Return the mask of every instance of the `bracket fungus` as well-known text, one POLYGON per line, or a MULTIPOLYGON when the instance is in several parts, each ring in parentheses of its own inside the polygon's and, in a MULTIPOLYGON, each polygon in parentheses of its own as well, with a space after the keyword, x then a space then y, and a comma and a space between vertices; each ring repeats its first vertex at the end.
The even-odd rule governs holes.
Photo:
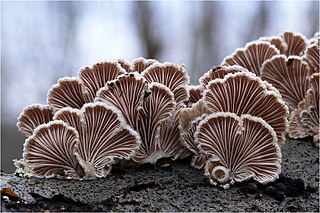
POLYGON ((280 93, 283 99, 292 111, 295 109, 300 101, 304 98, 309 85, 308 80, 311 74, 310 69, 307 63, 303 61, 301 57, 297 56, 291 56, 287 57, 284 55, 277 55, 264 62, 261 71, 261 78, 272 84, 280 93))
POLYGON ((264 184, 277 179, 281 169, 281 155, 280 148, 277 142, 277 137, 272 127, 262 119, 251 115, 244 115, 238 116, 233 113, 218 112, 208 116, 200 122, 195 134, 195 139, 199 145, 199 149, 211 157, 207 162, 205 168, 205 175, 209 177, 211 184, 218 185, 227 188, 235 182, 240 182, 252 178, 257 181, 264 184))
POLYGON ((257 40, 262 41, 266 41, 273 45, 279 50, 281 54, 286 54, 287 48, 288 50, 288 46, 287 44, 284 40, 282 36, 271 36, 269 37, 262 37, 257 40))
POLYGON ((302 56, 307 46, 308 42, 305 36, 299 33, 295 33, 291 31, 286 31, 280 36, 282 36, 284 40, 287 45, 287 49, 285 53, 287 57, 288 56, 293 55, 302 56))
POLYGON ((193 104, 197 102, 201 99, 203 94, 204 88, 202 85, 188 85, 187 88, 189 92, 189 98, 187 102, 185 102, 185 103, 187 107, 191 107, 192 105, 193 104))
POLYGON ((320 73, 315 73, 309 78, 310 85, 310 89, 307 91, 306 96, 298 105, 298 106, 291 114, 289 121, 289 130, 288 128, 289 137, 296 138, 303 138, 308 136, 312 136, 314 137, 313 141, 316 146, 319 146, 319 138, 320 128, 319 130, 320 123, 320 119, 319 115, 320 111, 319 102, 319 96, 320 96, 319 92, 320 88, 319 85, 319 81, 320 73))
POLYGON ((32 136, 33 132, 39 125, 47 123, 52 120, 53 113, 49 105, 34 104, 28 106, 24 108, 23 112, 19 115, 17 125, 18 129, 27 137, 32 136))

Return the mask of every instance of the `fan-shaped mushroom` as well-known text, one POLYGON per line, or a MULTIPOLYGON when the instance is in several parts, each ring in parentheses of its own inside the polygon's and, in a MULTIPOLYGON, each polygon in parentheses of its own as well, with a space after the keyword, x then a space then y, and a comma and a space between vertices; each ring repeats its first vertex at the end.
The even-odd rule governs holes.
POLYGON ((221 79, 225 76, 230 73, 243 72, 248 72, 248 70, 238 65, 234 65, 230 66, 222 66, 214 67, 203 75, 199 80, 200 84, 201 85, 205 88, 211 80, 217 79, 217 78, 221 79))
POLYGON ((17 125, 18 129, 27 137, 31 136, 33 133, 34 129, 36 129, 39 125, 47 123, 52 120, 52 112, 49 106, 48 105, 34 104, 26 107, 20 115, 19 114, 17 125))
POLYGON ((277 137, 271 126, 262 119, 251 115, 242 115, 240 117, 233 113, 226 113, 223 112, 210 115, 200 122, 195 135, 196 140, 199 144, 199 149, 212 157, 206 162, 205 173, 209 178, 211 183, 215 185, 218 184, 227 189, 231 183, 243 181, 252 178, 261 183, 266 183, 275 180, 278 176, 281 170, 281 155, 280 148, 277 142, 277 137))
POLYGON ((79 164, 74 154, 75 148, 79 142, 79 136, 77 131, 72 127, 68 126, 65 122, 61 121, 51 121, 48 123, 39 125, 34 131, 33 135, 25 141, 24 148, 23 159, 27 166, 35 176, 42 177, 51 177, 58 176, 65 177, 63 176, 72 177, 79 177, 79 164))
POLYGON ((127 125, 120 112, 115 108, 100 102, 92 103, 85 104, 81 110, 69 108, 63 108, 56 113, 53 119, 56 120, 61 120, 65 122, 70 126, 74 127, 79 132, 79 143, 76 148, 75 154, 84 172, 86 177, 104 177, 108 174, 115 159, 129 159, 134 153, 140 143, 140 138, 137 132, 127 125))
POLYGON ((308 80, 311 74, 310 69, 307 63, 303 61, 301 57, 297 56, 289 56, 288 58, 284 55, 277 55, 266 61, 263 65, 261 71, 261 75, 262 79, 270 83, 277 89, 278 89, 283 99, 290 108, 292 110, 296 108, 298 104, 305 96, 306 92, 308 88, 308 80))
POLYGON ((64 107, 70 107, 80 109, 85 103, 89 101, 86 97, 85 94, 86 94, 85 89, 82 84, 80 80, 77 78, 72 77, 74 78, 64 77, 66 78, 61 78, 59 79, 57 84, 53 85, 49 91, 48 92, 47 100, 48 104, 52 107, 53 111, 56 111, 64 107))
POLYGON ((319 72, 320 60, 320 48, 318 40, 315 39, 315 42, 314 42, 307 47, 305 52, 303 56, 303 58, 309 65, 312 73, 319 72))
POLYGON ((127 122, 140 134, 142 142, 140 147, 134 155, 133 160, 139 163, 148 163, 146 162, 155 163, 160 158, 168 155, 167 151, 172 151, 163 148, 164 143, 160 140, 160 127, 161 123, 171 118, 173 115, 176 105, 175 106, 174 96, 170 89, 159 83, 153 82, 148 85, 147 81, 139 74, 135 72, 125 75, 119 76, 117 80, 108 83, 105 87, 100 89, 97 95, 96 101, 100 101, 116 107, 120 110, 127 122))
POLYGON ((93 102, 94 99, 98 90, 102 87, 109 81, 116 79, 117 76, 126 73, 126 71, 115 61, 106 61, 104 62, 95 64, 91 67, 85 67, 79 70, 79 78, 81 81, 86 90, 86 94, 87 98, 89 101, 87 102, 93 102))
POLYGON ((189 99, 186 103, 187 108, 188 107, 189 107, 193 106, 191 105, 199 101, 202 97, 203 91, 204 91, 204 87, 201 85, 191 85, 187 86, 189 93, 189 99))
POLYGON ((192 166, 199 169, 203 167, 207 159, 205 155, 198 150, 198 143, 197 145, 194 138, 194 134, 196 130, 196 128, 200 121, 204 119, 204 117, 210 114, 211 113, 206 104, 201 98, 197 103, 193 104, 191 108, 185 108, 180 111, 179 130, 180 130, 181 138, 182 145, 185 147, 194 154, 194 155, 191 161, 191 166, 192 166))
POLYGON ((315 145, 319 146, 319 135, 320 131, 319 127, 320 123, 319 112, 320 114, 319 100, 319 96, 320 96, 319 92, 320 88, 319 85, 319 81, 320 73, 314 73, 309 80, 310 84, 310 88, 307 92, 305 99, 301 101, 296 109, 292 112, 289 121, 289 127, 288 131, 290 137, 295 138, 303 138, 309 136, 314 136, 314 141, 315 145))
POLYGON ((287 43, 284 40, 282 36, 271 36, 269 37, 262 37, 258 39, 261 41, 265 41, 270 42, 270 44, 274 45, 280 52, 282 54, 286 54, 288 47, 287 43))
POLYGON ((280 94, 276 92, 276 89, 272 88, 272 86, 249 72, 240 72, 226 75, 223 79, 216 79, 211 81, 204 92, 203 100, 206 102, 209 109, 212 113, 219 112, 230 112, 238 114, 236 115, 248 114, 259 117, 263 119, 274 128, 280 143, 285 143, 285 133, 287 126, 288 108, 282 100, 280 94))
POLYGON ((189 99, 189 95, 188 93, 187 86, 189 82, 189 77, 183 65, 180 66, 176 64, 172 63, 155 63, 150 66, 143 72, 141 73, 144 78, 150 83, 151 82, 157 82, 162 84, 166 86, 174 93, 174 97, 177 104, 183 103, 189 99))
POLYGON ((250 42, 243 48, 237 49, 232 55, 228 56, 223 60, 222 65, 239 65, 245 68, 254 73, 258 76, 260 76, 260 70, 263 63, 265 61, 276 55, 280 54, 279 50, 273 45, 272 45, 268 42, 260 41, 256 41, 254 42, 250 42))
POLYGON ((285 31, 282 35, 282 36, 284 40, 287 45, 286 55, 288 56, 293 55, 301 56, 305 50, 307 46, 307 40, 305 36, 301 34, 292 32, 290 31, 285 31))

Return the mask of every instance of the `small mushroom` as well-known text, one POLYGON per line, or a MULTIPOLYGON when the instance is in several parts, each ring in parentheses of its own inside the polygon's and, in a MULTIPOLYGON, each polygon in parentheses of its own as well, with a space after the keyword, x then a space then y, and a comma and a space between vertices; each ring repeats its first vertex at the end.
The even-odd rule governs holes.
POLYGON ((49 106, 50 105, 33 104, 28 106, 27 106, 19 116, 17 120, 18 120, 17 125, 18 129, 27 137, 30 137, 33 133, 34 129, 36 129, 39 125, 47 123, 52 120, 52 112, 49 106))
POLYGON ((204 92, 203 99, 206 102, 209 109, 212 113, 221 112, 230 112, 238 114, 236 115, 248 114, 255 116, 260 117, 273 127, 277 135, 279 143, 285 143, 285 133, 288 124, 287 119, 289 112, 288 108, 285 104, 280 95, 272 86, 249 72, 240 72, 226 75, 223 79, 211 80, 204 92))
POLYGON ((319 72, 320 56, 320 48, 318 40, 315 39, 315 42, 314 42, 307 47, 305 52, 303 56, 303 58, 309 65, 312 73, 314 73, 319 72))
POLYGON ((40 125, 34 130, 33 135, 28 138, 25 142, 24 147, 23 159, 27 166, 35 176, 40 177, 65 177, 63 176, 72 177, 79 177, 78 173, 79 165, 77 160, 74 154, 75 148, 79 142, 79 136, 77 131, 72 127, 68 126, 65 122, 61 121, 50 121, 49 123, 40 125))
POLYGON ((273 45, 279 50, 281 54, 286 54, 288 47, 287 43, 284 40, 282 36, 271 36, 269 37, 262 37, 258 39, 261 41, 266 41, 273 45))
POLYGON ((286 31, 281 35, 287 45, 286 57, 287 56, 293 55, 302 56, 307 46, 308 42, 305 36, 301 34, 292 32, 290 31, 286 31))
POLYGON ((303 61, 301 57, 297 56, 289 56, 288 58, 284 55, 277 55, 264 62, 261 71, 261 78, 272 84, 276 89, 278 89, 283 99, 292 111, 295 109, 300 101, 304 98, 309 85, 308 80, 311 74, 310 69, 307 63, 303 61))
POLYGON ((64 77, 59 79, 57 84, 53 85, 49 91, 48 90, 47 101, 48 103, 54 112, 64 107, 70 107, 80 109, 85 103, 89 101, 86 97, 86 92, 84 87, 79 79, 74 77, 72 78, 68 77, 64 77))
POLYGON ((147 68, 155 63, 159 62, 158 61, 154 59, 146 59, 142 57, 141 57, 134 59, 131 63, 131 70, 132 72, 136 72, 141 73, 147 69, 147 68))
POLYGON ((193 106, 191 105, 199 101, 202 97, 203 92, 204 88, 202 85, 188 85, 187 88, 189 92, 189 99, 186 103, 187 108, 188 107, 189 107, 193 106))
POLYGON ((260 76, 260 70, 263 63, 268 59, 269 59, 275 55, 276 55, 280 54, 279 50, 273 45, 268 42, 262 41, 253 41, 255 42, 250 42, 243 48, 238 49, 233 53, 225 58, 224 59, 222 63, 223 66, 230 65, 239 65, 247 69, 251 72, 255 73, 258 76, 260 76))
POLYGON ((98 90, 102 87, 109 81, 116 79, 117 76, 126 73, 126 71, 115 61, 107 61, 95 64, 91 67, 85 67, 79 70, 79 78, 81 81, 86 90, 86 95, 88 100, 90 100, 86 102, 93 102, 94 99, 98 90))
POLYGON ((319 105, 319 95, 320 97, 319 90, 320 90, 319 83, 319 79, 320 73, 315 73, 311 75, 309 80, 310 84, 310 88, 307 92, 306 97, 299 103, 297 108, 292 112, 289 121, 289 127, 288 132, 290 137, 295 138, 303 138, 309 136, 313 136, 315 145, 319 146, 319 127, 320 123, 319 112, 320 114, 319 105))
POLYGON ((199 145, 199 149, 211 157, 207 162, 205 168, 205 175, 209 177, 211 184, 218 185, 227 188, 235 182, 241 182, 250 178, 264 184, 275 180, 278 176, 281 170, 281 153, 280 148, 277 142, 277 137, 272 127, 262 119, 248 114, 239 116, 233 113, 220 112, 209 115, 202 120, 198 126, 194 137, 199 145))
POLYGON ((188 101, 189 97, 187 86, 189 82, 189 77, 183 65, 179 65, 172 63, 155 63, 150 66, 144 71, 140 74, 150 83, 153 82, 157 82, 162 84, 166 86, 173 92, 175 100, 177 104, 184 104, 185 101, 188 101))
POLYGON ((194 154, 194 155, 191 161, 191 166, 199 169, 203 167, 207 158, 206 157, 198 148, 198 144, 195 143, 194 136, 197 126, 201 120, 203 120, 205 116, 209 115, 211 113, 205 102, 201 99, 197 102, 197 103, 193 104, 191 108, 185 108, 180 111, 179 130, 180 130, 181 138, 181 142, 184 147, 185 147, 194 154))
POLYGON ((174 118, 174 113, 176 108, 176 104, 174 100, 174 96, 171 90, 162 84, 154 82, 148 84, 146 80, 137 72, 135 72, 128 74, 119 76, 115 81, 108 83, 105 87, 100 89, 97 95, 96 101, 100 101, 115 107, 120 110, 128 124, 136 130, 140 134, 141 140, 141 146, 136 152, 132 159, 139 164, 148 163, 154 163, 159 159, 163 157, 167 157, 169 152, 173 151, 167 148, 168 143, 164 143, 161 138, 167 137, 168 141, 171 141, 172 135, 161 136, 160 130, 162 122, 168 122, 168 120, 174 118), (146 97, 145 95, 147 91, 148 95, 146 97))
POLYGON ((201 85, 205 88, 211 80, 218 79, 218 78, 221 79, 225 76, 230 73, 243 72, 248 72, 248 70, 238 65, 234 65, 230 66, 222 66, 214 67, 203 75, 199 80, 200 84, 201 85))
POLYGON ((125 74, 121 75, 116 79, 107 83, 105 87, 103 87, 97 92, 97 96, 94 101, 100 101, 105 103, 108 105, 113 106, 120 110, 126 121, 129 125, 135 129, 137 129, 138 123, 138 119, 139 111, 141 107, 145 93, 148 92, 148 85, 146 80, 138 73, 134 72, 135 73, 125 74))

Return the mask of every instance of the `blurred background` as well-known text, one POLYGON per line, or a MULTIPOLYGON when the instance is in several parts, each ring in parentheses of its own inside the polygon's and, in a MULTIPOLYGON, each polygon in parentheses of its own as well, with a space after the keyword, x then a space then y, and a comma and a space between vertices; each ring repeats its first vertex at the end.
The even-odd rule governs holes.
POLYGON ((78 2, 74 1, 66 2, 38 1, 32 2, 22 1, 18 2, 10 1, 1 1, 1 169, 7 172, 14 172, 14 167, 11 159, 21 158, 25 137, 18 130, 16 126, 17 118, 25 106, 35 103, 45 104, 47 92, 50 88, 60 77, 69 76, 76 76, 79 68, 86 65, 90 66, 99 61, 122 58, 130 62, 135 58, 139 57, 154 58, 162 62, 170 61, 185 65, 190 77, 190 84, 198 84, 198 78, 215 65, 219 65, 225 57, 252 40, 265 36, 280 35, 285 29, 304 34, 308 38, 312 37, 319 29, 319 1, 313 1, 213 1, 209 2, 195 1, 170 1, 140 2, 126 1, 78 2))

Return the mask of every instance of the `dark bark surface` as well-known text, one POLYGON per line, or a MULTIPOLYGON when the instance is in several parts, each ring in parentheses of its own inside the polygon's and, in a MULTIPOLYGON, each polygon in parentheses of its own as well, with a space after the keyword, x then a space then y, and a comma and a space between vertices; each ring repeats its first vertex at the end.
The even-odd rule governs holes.
POLYGON ((140 211, 227 211, 300 211, 319 212, 319 149, 313 146, 312 139, 303 141, 293 140, 288 139, 282 147, 282 172, 279 179, 273 183, 262 185, 252 180, 236 184, 229 189, 225 190, 212 186, 204 175, 204 171, 190 168, 190 159, 174 162, 168 167, 144 165, 136 169, 129 169, 125 170, 113 169, 111 175, 106 178, 97 180, 85 180, 81 181, 71 180, 43 179, 33 178, 27 179, 8 174, 1 175, 1 211, 18 211, 22 212, 33 211, 87 211, 140 211))

